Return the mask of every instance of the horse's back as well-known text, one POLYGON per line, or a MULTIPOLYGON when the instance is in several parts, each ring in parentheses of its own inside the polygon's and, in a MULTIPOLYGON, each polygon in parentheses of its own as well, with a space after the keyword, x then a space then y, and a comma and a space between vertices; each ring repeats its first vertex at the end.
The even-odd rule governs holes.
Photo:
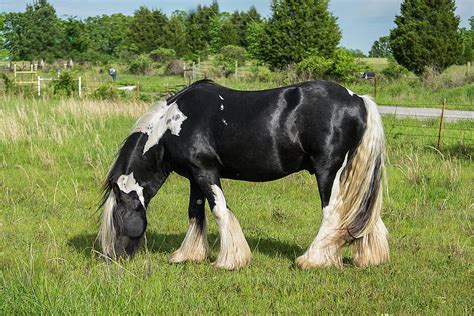
POLYGON ((355 148, 363 133, 365 118, 365 110, 362 99, 339 85, 325 81, 312 81, 280 88, 260 91, 239 91, 230 89, 208 82, 196 84, 174 99, 187 118, 183 125, 181 143, 181 151, 192 147, 192 156, 204 157, 218 164, 224 177, 256 181, 272 180, 303 169, 311 169, 308 158, 331 150, 335 153, 348 148, 355 148), (196 151, 201 151, 197 156, 196 151))

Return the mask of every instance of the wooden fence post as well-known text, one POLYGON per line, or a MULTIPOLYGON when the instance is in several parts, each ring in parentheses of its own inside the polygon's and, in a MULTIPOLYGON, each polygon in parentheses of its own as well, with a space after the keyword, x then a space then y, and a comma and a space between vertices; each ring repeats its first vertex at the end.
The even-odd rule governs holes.
POLYGON ((443 98, 442 109, 440 119, 439 131, 438 138, 437 148, 440 149, 441 140, 443 124, 444 115, 446 104, 446 98, 443 98))
POLYGON ((82 95, 82 83, 81 76, 79 76, 78 79, 78 95, 81 99, 82 95))
POLYGON ((37 76, 37 92, 38 96, 41 96, 41 80, 40 76, 37 76))

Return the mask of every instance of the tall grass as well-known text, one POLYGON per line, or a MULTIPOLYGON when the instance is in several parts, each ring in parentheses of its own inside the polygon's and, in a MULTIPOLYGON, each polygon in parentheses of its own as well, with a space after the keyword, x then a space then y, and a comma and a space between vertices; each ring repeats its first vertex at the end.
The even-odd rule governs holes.
MULTIPOLYGON (((173 174, 150 205, 148 212, 149 226, 143 247, 132 260, 106 264, 97 253, 96 236, 99 214, 96 208, 100 195, 100 186, 117 149, 137 118, 148 105, 140 102, 100 102, 69 100, 42 101, 11 98, 1 99, 0 132, 0 233, 0 292, 0 314, 127 314, 178 314, 191 313, 195 314, 342 313, 472 314, 472 280, 469 269, 473 259, 472 233, 474 169, 472 165, 472 146, 461 140, 447 137, 440 151, 435 148, 436 137, 415 137, 405 136, 436 122, 399 121, 403 133, 388 135, 388 171, 389 191, 383 209, 383 217, 390 232, 391 262, 380 267, 361 269, 352 266, 349 253, 345 252, 344 269, 297 270, 292 262, 314 239, 321 217, 315 177, 303 172, 276 181, 264 183, 223 181, 226 198, 238 217, 253 252, 253 261, 249 267, 237 272, 215 270, 209 263, 173 265, 167 263, 167 256, 180 245, 187 227, 188 182, 173 174)), ((472 122, 445 124, 451 136, 474 138, 472 122)), ((212 259, 216 258, 218 250, 217 228, 209 216, 212 259)), ((392 118, 385 118, 386 129, 394 125, 392 118)))

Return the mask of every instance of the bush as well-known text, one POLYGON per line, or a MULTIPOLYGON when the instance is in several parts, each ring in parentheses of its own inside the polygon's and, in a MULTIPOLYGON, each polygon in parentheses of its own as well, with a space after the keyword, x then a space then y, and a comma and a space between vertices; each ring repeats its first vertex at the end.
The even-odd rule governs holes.
POLYGON ((382 71, 382 74, 386 77, 394 80, 399 79, 403 76, 408 74, 409 72, 406 68, 398 64, 393 57, 390 57, 388 66, 382 71))
POLYGON ((335 53, 333 58, 333 62, 328 72, 331 77, 337 80, 348 81, 355 78, 354 74, 358 71, 359 67, 357 61, 346 51, 342 49, 337 49, 335 53))
POLYGON ((184 71, 184 63, 180 60, 176 59, 172 59, 174 60, 171 60, 166 64, 165 71, 164 70, 165 75, 183 75, 184 71))
POLYGON ((72 74, 69 72, 65 71, 63 72, 62 72, 57 80, 53 81, 53 93, 59 95, 72 96, 74 92, 78 91, 78 83, 74 81, 72 74))
POLYGON ((102 100, 114 100, 118 99, 121 95, 114 84, 109 82, 101 85, 93 92, 92 96, 97 99, 102 100))
POLYGON ((153 69, 153 62, 149 56, 145 54, 144 54, 137 56, 131 63, 128 70, 133 74, 138 74, 147 75, 152 73, 153 69))
POLYGON ((296 65, 296 69, 298 74, 303 80, 312 79, 323 78, 327 74, 333 63, 333 61, 324 57, 320 56, 311 56, 306 58, 296 65))
POLYGON ((4 82, 4 87, 5 93, 15 93, 17 92, 17 88, 14 81, 11 79, 10 79, 8 75, 4 73, 0 73, 0 77, 4 82))
POLYGON ((176 53, 174 49, 162 48, 157 48, 149 53, 149 55, 152 60, 156 62, 163 62, 168 61, 176 57, 176 53))
POLYGON ((221 48, 221 53, 216 55, 216 61, 223 65, 223 70, 226 77, 234 73, 235 71, 235 63, 240 64, 244 63, 246 59, 246 54, 247 54, 245 49, 241 47, 233 45, 228 45, 221 48))

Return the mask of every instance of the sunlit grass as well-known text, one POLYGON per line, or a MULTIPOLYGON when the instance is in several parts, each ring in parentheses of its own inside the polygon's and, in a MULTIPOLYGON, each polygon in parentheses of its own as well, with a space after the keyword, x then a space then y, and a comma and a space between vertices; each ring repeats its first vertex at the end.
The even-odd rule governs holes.
MULTIPOLYGON (((1 283, 0 314, 80 313, 85 314, 185 314, 311 313, 430 314, 437 313, 472 314, 472 278, 469 271, 473 256, 472 240, 474 169, 472 165, 474 122, 446 123, 441 150, 436 149, 436 121, 394 120, 390 117, 384 119, 388 140, 388 172, 389 192, 385 199, 383 217, 390 232, 391 262, 380 267, 361 269, 351 266, 349 252, 345 253, 345 268, 299 271, 292 262, 313 240, 321 219, 320 203, 314 177, 304 172, 274 182, 260 183, 223 181, 226 198, 239 220, 253 252, 253 260, 250 266, 240 271, 230 272, 213 269, 209 263, 170 265, 166 259, 181 243, 187 228, 188 181, 176 175, 171 176, 149 207, 149 225, 144 246, 131 261, 107 264, 99 258, 95 242, 99 215, 96 207, 100 197, 100 186, 118 147, 138 117, 148 105, 140 102, 104 102, 68 100, 41 101, 8 98, 0 100, 0 235, 0 277, 1 283), (408 136, 424 130, 425 137, 408 136)), ((218 232, 208 211, 212 259, 216 258, 218 250, 218 232)))

